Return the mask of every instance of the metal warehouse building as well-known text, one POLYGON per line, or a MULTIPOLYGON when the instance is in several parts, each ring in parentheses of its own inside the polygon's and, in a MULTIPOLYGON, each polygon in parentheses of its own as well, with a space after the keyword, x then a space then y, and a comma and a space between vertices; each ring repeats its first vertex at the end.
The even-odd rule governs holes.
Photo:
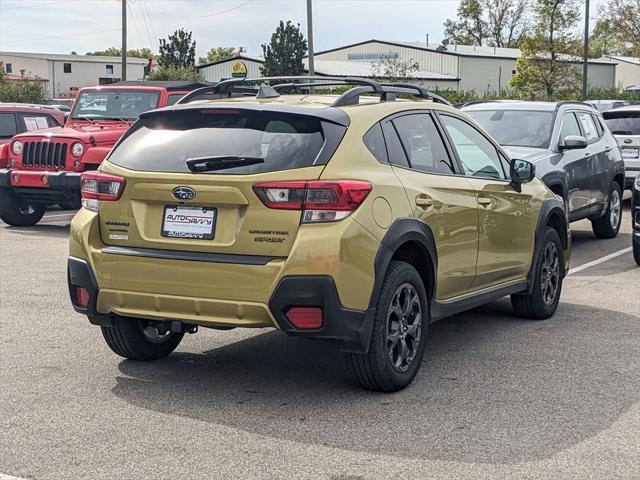
MULTIPOLYGON (((43 81, 50 97, 55 98, 63 98, 74 97, 79 88, 116 82, 121 80, 121 57, 51 54, 15 52, 0 52, 0 60, 4 65, 5 72, 10 75, 17 76, 22 76, 43 81)), ((145 67, 149 61, 145 59, 128 57, 127 62, 127 80, 143 80, 145 67)))
MULTIPOLYGON (((419 71, 411 75, 414 79, 427 87, 460 90, 474 90, 479 93, 490 91, 498 92, 503 89, 508 88, 510 79, 515 73, 515 63, 521 52, 517 49, 467 46, 385 41, 373 39, 354 44, 315 53, 315 70, 318 75, 374 77, 374 64, 385 58, 394 59, 408 63, 418 62, 419 71)), ((241 56, 198 67, 207 81, 218 81, 236 76, 260 77, 261 58, 241 56)), ((611 88, 616 86, 616 63, 609 60, 591 60, 589 64, 588 84, 593 87, 611 88)), ((581 62, 573 62, 579 69, 581 62)))

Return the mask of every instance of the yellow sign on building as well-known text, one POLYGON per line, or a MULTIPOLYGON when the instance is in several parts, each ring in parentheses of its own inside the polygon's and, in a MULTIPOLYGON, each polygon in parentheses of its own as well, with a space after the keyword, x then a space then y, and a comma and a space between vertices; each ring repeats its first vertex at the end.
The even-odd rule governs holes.
POLYGON ((243 78, 247 76, 247 67, 245 63, 241 61, 237 61, 232 64, 231 69, 233 79, 234 78, 243 78))

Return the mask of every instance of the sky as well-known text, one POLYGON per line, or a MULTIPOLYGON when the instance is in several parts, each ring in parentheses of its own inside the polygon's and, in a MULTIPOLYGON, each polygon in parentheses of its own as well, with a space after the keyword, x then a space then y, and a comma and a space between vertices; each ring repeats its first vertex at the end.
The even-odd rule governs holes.
MULTIPOLYGON (((301 25, 306 37, 306 0, 128 0, 128 48, 150 47, 154 52, 158 52, 158 38, 165 37, 180 27, 192 31, 196 42, 198 55, 204 55, 209 48, 218 46, 245 47, 248 55, 261 55, 261 44, 267 43, 280 20, 290 20, 301 25)), ((56 53, 84 53, 121 45, 121 0, 0 0, 0 51, 14 51, 56 53)), ((443 23, 448 18, 454 18, 460 0, 313 0, 314 38, 314 50, 319 51, 374 38, 395 41, 424 41, 428 33, 430 42, 437 42, 443 39, 443 23)), ((597 5, 607 0, 592 0, 592 23, 597 15, 597 5)))

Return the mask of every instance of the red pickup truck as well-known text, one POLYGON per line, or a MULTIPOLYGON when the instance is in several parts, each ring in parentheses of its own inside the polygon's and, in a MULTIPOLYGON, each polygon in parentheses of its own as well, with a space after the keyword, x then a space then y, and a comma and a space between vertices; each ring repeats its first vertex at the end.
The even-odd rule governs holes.
POLYGON ((7 165, 0 169, 0 217, 4 222, 14 226, 34 225, 41 219, 49 205, 58 204, 66 208, 77 208, 80 204, 80 176, 82 172, 96 169, 112 148, 142 112, 174 104, 185 94, 207 85, 196 82, 145 81, 141 82, 122 82, 105 86, 86 88, 80 90, 64 126, 15 135, 6 147, 8 155, 7 165))

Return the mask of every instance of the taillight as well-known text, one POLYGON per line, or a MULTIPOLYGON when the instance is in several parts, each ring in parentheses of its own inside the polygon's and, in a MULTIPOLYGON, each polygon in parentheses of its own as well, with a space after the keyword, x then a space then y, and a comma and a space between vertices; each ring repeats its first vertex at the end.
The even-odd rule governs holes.
POLYGON ((357 209, 364 201, 372 189, 372 185, 368 182, 352 180, 343 180, 330 181, 321 180, 304 182, 297 181, 291 182, 258 183, 253 187, 256 194, 266 207, 274 209, 303 210, 301 223, 313 223, 339 221, 347 217, 357 209))
POLYGON ((123 177, 107 174, 95 171, 83 173, 81 177, 81 187, 82 205, 86 208, 93 211, 98 211, 99 201, 115 201, 119 199, 123 193, 126 182, 123 177))

